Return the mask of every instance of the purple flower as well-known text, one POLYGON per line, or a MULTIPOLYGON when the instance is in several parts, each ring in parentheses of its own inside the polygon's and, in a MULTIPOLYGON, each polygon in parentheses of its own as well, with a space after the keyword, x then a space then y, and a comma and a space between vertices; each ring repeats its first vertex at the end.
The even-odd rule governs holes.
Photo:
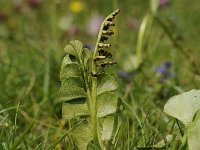
POLYGON ((155 73, 156 73, 161 76, 161 79, 162 81, 168 78, 172 78, 175 77, 175 73, 170 72, 170 69, 172 66, 171 62, 167 61, 162 64, 162 65, 155 68, 155 73))
POLYGON ((94 46, 91 44, 89 44, 85 43, 84 45, 83 43, 83 48, 87 48, 91 51, 95 50, 94 49, 94 46))
POLYGON ((122 68, 119 72, 119 76, 121 76, 123 78, 127 78, 128 77, 128 73, 124 70, 122 68))
POLYGON ((165 75, 168 71, 168 69, 172 66, 171 62, 167 61, 162 64, 162 65, 155 68, 155 72, 159 74, 165 75))
POLYGON ((164 75, 168 72, 167 71, 166 67, 162 66, 160 68, 160 66, 156 68, 155 71, 155 72, 159 74, 164 75))
POLYGON ((167 69, 171 67, 172 66, 171 62, 167 61, 163 63, 163 66, 167 68, 167 69))
POLYGON ((169 4, 169 0, 160 0, 160 7, 165 7, 169 4))
POLYGON ((87 30, 90 35, 95 36, 98 34, 100 27, 103 21, 103 18, 99 16, 92 16, 89 21, 88 25, 88 29, 87 30))

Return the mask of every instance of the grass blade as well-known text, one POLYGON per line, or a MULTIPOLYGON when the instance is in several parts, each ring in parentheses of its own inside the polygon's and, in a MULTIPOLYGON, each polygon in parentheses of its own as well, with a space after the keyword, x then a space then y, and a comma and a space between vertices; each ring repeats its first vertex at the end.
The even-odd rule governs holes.
POLYGON ((15 142, 11 148, 10 150, 16 150, 19 145, 24 138, 25 136, 32 127, 34 125, 35 121, 32 121, 32 122, 24 131, 15 142))
POLYGON ((71 130, 72 130, 82 122, 85 120, 81 120, 81 121, 74 126, 74 127, 69 130, 63 135, 59 138, 52 144, 48 147, 48 150, 54 150, 54 149, 58 143, 64 139, 69 133, 71 130))

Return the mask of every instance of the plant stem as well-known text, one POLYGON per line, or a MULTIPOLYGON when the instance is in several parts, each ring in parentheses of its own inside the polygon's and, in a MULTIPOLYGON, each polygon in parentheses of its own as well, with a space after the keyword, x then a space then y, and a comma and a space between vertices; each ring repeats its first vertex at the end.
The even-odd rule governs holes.
MULTIPOLYGON (((90 109, 92 114, 91 115, 92 123, 92 127, 94 142, 96 144, 98 143, 101 147, 103 150, 103 145, 104 145, 101 141, 99 136, 98 135, 98 130, 97 125, 98 127, 97 112, 97 79, 96 77, 92 77, 92 85, 91 96, 92 100, 91 101, 91 107, 90 109)), ((95 58, 99 47, 98 46, 98 45, 100 42, 102 35, 103 28, 106 21, 110 16, 109 14, 109 16, 105 18, 100 28, 98 36, 95 47, 93 54, 92 61, 92 72, 96 73, 96 65, 94 59, 95 58)))
MULTIPOLYGON (((92 77, 92 95, 91 108, 90 108, 92 115, 91 117, 92 121, 92 126, 94 141, 96 143, 98 143, 97 125, 97 98, 96 100, 97 94, 97 90, 96 92, 97 86, 97 79, 96 77, 92 77)), ((103 28, 104 24, 104 23, 107 18, 103 21, 103 22, 101 26, 100 31, 98 35, 97 41, 95 47, 93 54, 92 67, 92 72, 96 72, 96 66, 94 60, 94 59, 96 56, 96 54, 98 50, 98 44, 100 41, 103 28)))
MULTIPOLYGON (((97 103, 96 97, 97 93, 96 89, 97 87, 97 81, 96 77, 92 77, 92 98, 90 108, 92 114, 91 118, 92 116, 92 126, 94 141, 95 143, 99 143, 97 141, 98 137, 97 132, 97 105, 96 107, 97 103)), ((95 72, 96 72, 96 67, 94 63, 94 61, 92 61, 92 71, 95 72)), ((97 49, 98 43, 96 47, 95 49, 97 49)), ((95 56, 94 54, 93 59, 95 56)))
POLYGON ((83 60, 80 58, 79 59, 81 65, 81 69, 83 73, 83 77, 84 79, 86 88, 88 100, 88 107, 91 112, 91 105, 92 101, 91 103, 92 99, 91 101, 92 97, 91 99, 91 93, 88 83, 88 77, 86 73, 86 71, 83 60))
POLYGON ((143 58, 142 53, 144 41, 146 39, 144 38, 146 29, 147 29, 148 24, 152 24, 151 23, 153 19, 152 15, 150 14, 152 13, 147 13, 144 18, 140 26, 140 27, 137 39, 136 49, 137 63, 137 67, 140 66, 141 62, 142 64, 143 58))

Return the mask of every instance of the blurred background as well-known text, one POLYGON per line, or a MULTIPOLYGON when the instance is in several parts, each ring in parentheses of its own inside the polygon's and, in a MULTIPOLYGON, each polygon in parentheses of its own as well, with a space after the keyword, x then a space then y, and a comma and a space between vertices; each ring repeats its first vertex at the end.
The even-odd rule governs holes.
MULTIPOLYGON (((59 73, 62 59, 65 54, 63 50, 65 45, 71 40, 78 39, 84 43, 84 47, 88 47, 92 52, 97 37, 99 28, 104 18, 114 10, 118 8, 122 11, 116 20, 115 34, 111 41, 112 45, 111 50, 114 58, 119 64, 108 70, 118 79, 120 89, 119 92, 124 99, 139 113, 152 112, 152 107, 160 111, 164 103, 170 97, 174 95, 193 88, 199 88, 200 74, 199 66, 200 46, 200 12, 200 4, 198 0, 183 0, 179 1, 169 0, 160 0, 158 9, 156 12, 156 18, 151 16, 142 41, 139 40, 139 34, 142 34, 141 24, 145 22, 145 17, 150 13, 150 1, 146 0, 57 0, 0 0, 0 144, 0 149, 8 148, 30 123, 32 122, 33 118, 38 118, 32 130, 22 144, 22 149, 26 148, 35 149, 37 146, 45 148, 56 139, 64 132, 61 117, 61 105, 56 103, 58 92, 60 86, 59 73), (141 64, 136 65, 139 58, 138 53, 139 49, 142 56, 141 64)), ((151 120, 155 120, 154 116, 151 120)))

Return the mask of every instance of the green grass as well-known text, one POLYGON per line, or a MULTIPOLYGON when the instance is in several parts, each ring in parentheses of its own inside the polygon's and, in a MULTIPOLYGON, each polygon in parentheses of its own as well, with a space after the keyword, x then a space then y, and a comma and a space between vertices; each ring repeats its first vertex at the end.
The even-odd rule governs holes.
MULTIPOLYGON (((56 143, 56 149, 72 149, 74 142, 67 138, 68 129, 61 117, 61 105, 56 103, 57 96, 60 85, 59 74, 61 62, 64 55, 64 46, 72 39, 78 39, 86 43, 94 43, 97 38, 87 34, 87 26, 89 18, 91 14, 97 12, 103 16, 107 15, 116 7, 120 8, 121 10, 117 23, 117 33, 113 42, 112 53, 114 58, 118 61, 118 65, 109 71, 117 77, 120 84, 119 93, 123 98, 125 105, 124 118, 120 132, 116 135, 117 143, 115 143, 116 148, 120 149, 147 148, 166 138, 167 135, 172 134, 181 138, 180 128, 183 128, 182 124, 178 127, 177 122, 163 113, 163 107, 168 98, 176 94, 195 88, 199 88, 199 84, 200 78, 198 69, 200 52, 197 50, 200 48, 199 23, 199 1, 195 0, 192 2, 188 0, 176 1, 171 1, 170 5, 165 8, 158 10, 157 17, 161 20, 163 24, 159 23, 156 19, 153 21, 152 26, 145 40, 143 53, 145 57, 143 65, 127 79, 118 76, 118 72, 122 69, 127 69, 124 64, 129 56, 135 53, 138 33, 138 28, 134 31, 127 26, 127 21, 132 18, 136 18, 140 24, 149 7, 148 3, 144 0, 105 1, 107 0, 96 1, 96 6, 93 1, 84 1, 86 9, 77 14, 70 12, 67 1, 43 1, 40 7, 33 9, 24 4, 22 10, 15 9, 11 0, 0 0, 0 14, 4 14, 7 18, 2 22, 0 18, 0 149, 4 150, 11 149, 46 149, 56 143), (69 13, 73 19, 73 25, 80 27, 80 32, 71 37, 66 35, 58 26, 59 19, 69 13), (154 72, 154 68, 166 61, 170 61, 172 65, 170 72, 176 73, 174 78, 169 78, 164 82, 160 82, 160 76, 154 72), (90 10, 91 5, 94 7, 90 10), (176 40, 178 36, 180 40, 176 40), (64 134, 65 138, 61 138, 64 134)), ((165 146, 165 149, 172 149, 173 146, 180 145, 175 139, 171 144, 165 146)))

